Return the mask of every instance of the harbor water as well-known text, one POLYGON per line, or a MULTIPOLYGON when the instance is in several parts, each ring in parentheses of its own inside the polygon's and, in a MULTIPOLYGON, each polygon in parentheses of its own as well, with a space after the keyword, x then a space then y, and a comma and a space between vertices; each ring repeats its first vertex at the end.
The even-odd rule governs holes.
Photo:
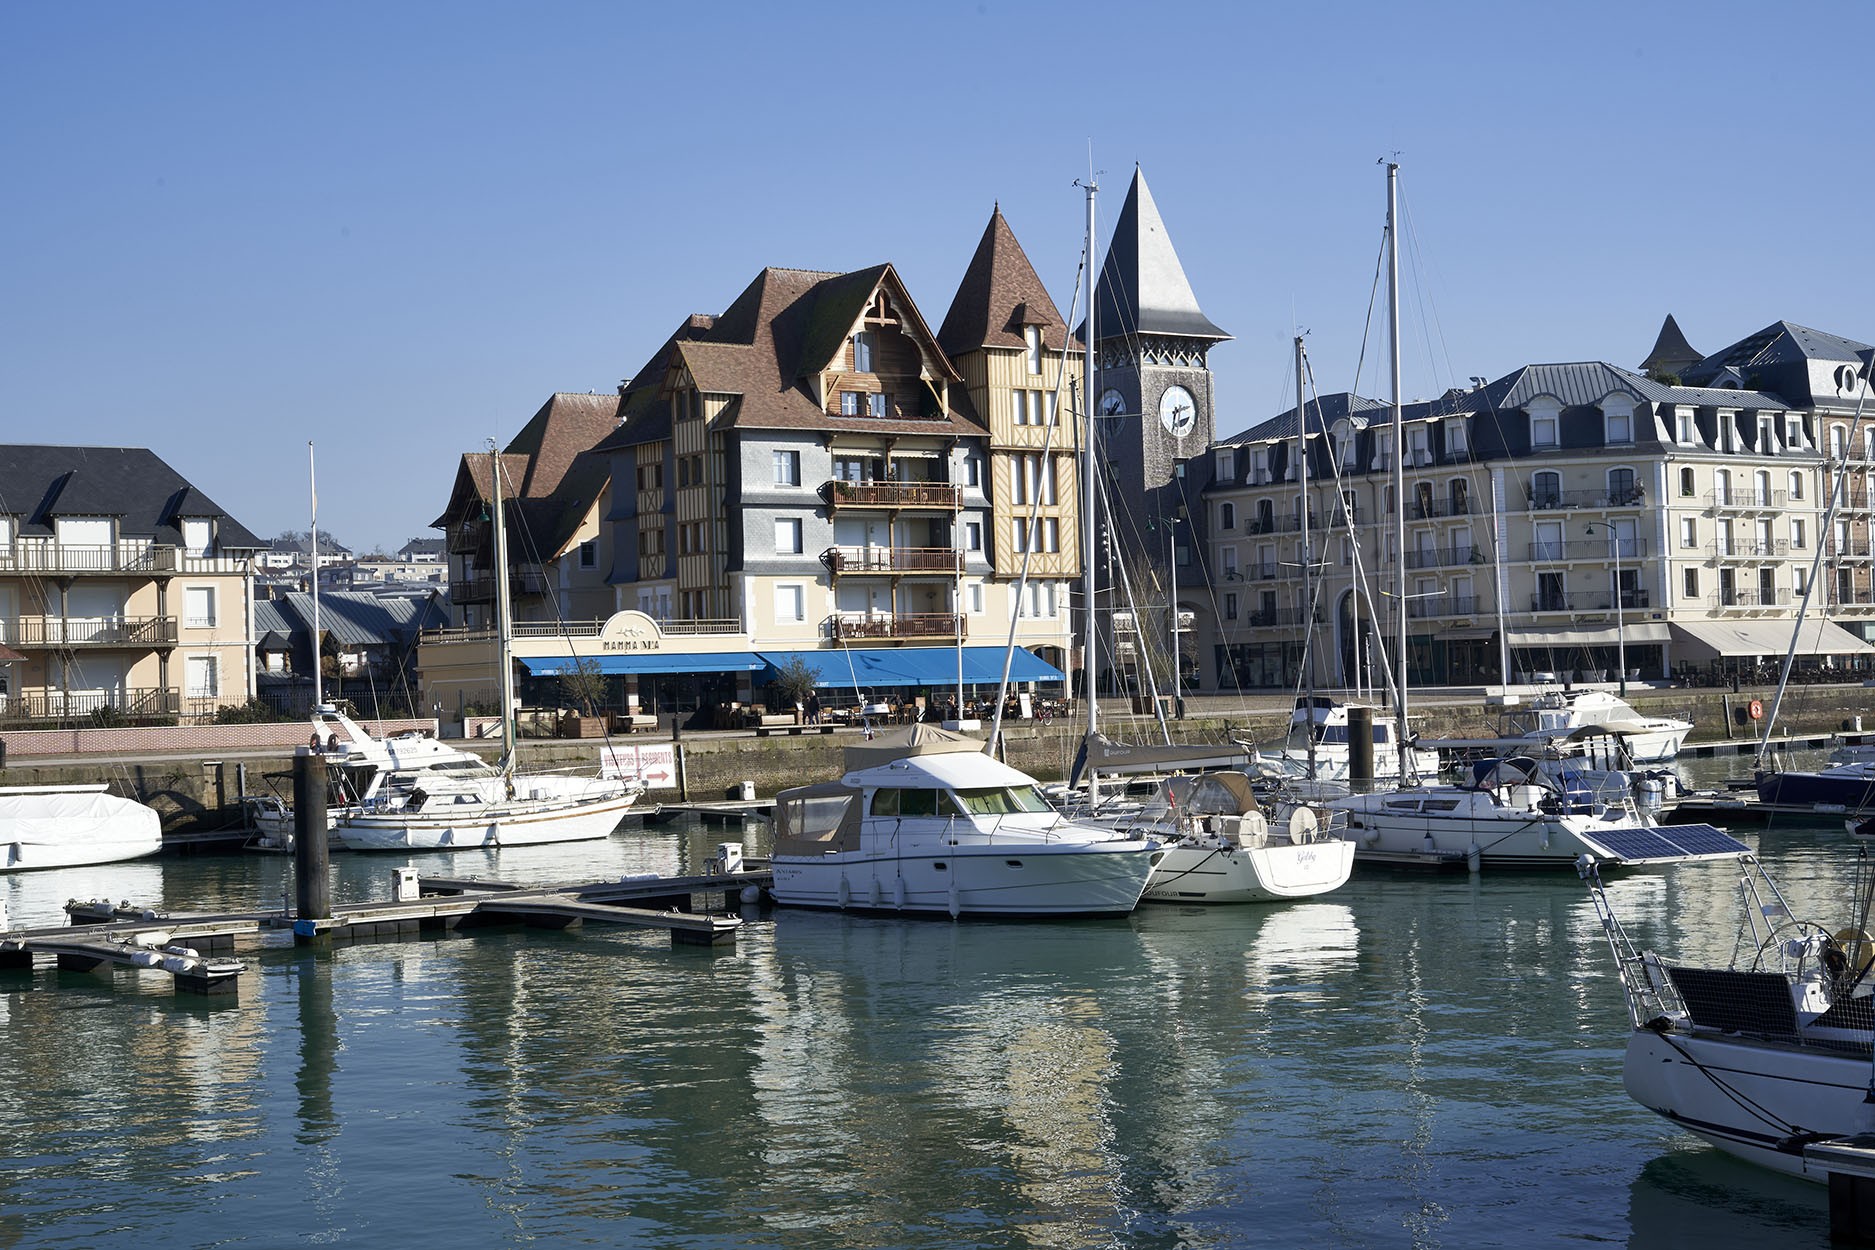
MULTIPOLYGON (((12 1247, 348 1245, 798 1247, 1674 1246, 1827 1245, 1824 1187, 1768 1175, 1711 1150, 1630 1102, 1620 1087, 1625 1014, 1596 915, 1575 876, 1362 872, 1334 895, 1272 907, 1144 907, 1129 918, 1099 922, 969 923, 753 909, 733 949, 674 948, 662 932, 497 930, 313 952, 279 944, 247 954, 238 1003, 177 998, 157 973, 0 972, 0 1031, 10 1062, 0 1096, 0 1243, 12 1247)), ((61 922, 64 900, 102 896, 178 912, 269 907, 291 892, 290 859, 250 855, 175 859, 0 878, 13 925, 61 922)), ((426 873, 546 881, 698 869, 722 839, 764 848, 764 830, 633 825, 603 843, 418 858, 426 873)), ((1733 938, 1733 868, 1713 863, 1623 876, 1610 890, 1638 942, 1673 953, 1726 956, 1733 938)), ((1857 845, 1839 826, 1745 832, 1803 909, 1839 929, 1857 845)), ((395 859, 354 854, 335 859, 335 899, 387 897, 395 859)))

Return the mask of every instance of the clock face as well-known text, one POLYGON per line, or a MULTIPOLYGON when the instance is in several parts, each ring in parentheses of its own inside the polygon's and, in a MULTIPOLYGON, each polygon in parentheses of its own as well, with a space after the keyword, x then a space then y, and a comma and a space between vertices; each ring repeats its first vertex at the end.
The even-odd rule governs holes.
POLYGON ((1123 414, 1125 407, 1125 401, 1123 395, 1117 389, 1107 389, 1101 394, 1098 405, 1098 413, 1103 416, 1117 416, 1123 414))
POLYGON ((1196 417, 1195 402, 1190 392, 1181 386, 1174 385, 1166 389, 1161 396, 1159 410, 1160 420, 1165 429, 1176 438, 1182 438, 1190 432, 1195 424, 1196 417))

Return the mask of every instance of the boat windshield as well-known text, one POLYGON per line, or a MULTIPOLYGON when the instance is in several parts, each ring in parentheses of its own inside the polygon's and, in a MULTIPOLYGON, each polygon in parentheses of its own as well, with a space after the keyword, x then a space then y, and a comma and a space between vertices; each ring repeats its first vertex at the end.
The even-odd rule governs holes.
POLYGON ((1049 813, 1053 810, 1035 786, 1025 786, 955 790, 955 795, 969 815, 997 815, 1021 813, 1049 813))

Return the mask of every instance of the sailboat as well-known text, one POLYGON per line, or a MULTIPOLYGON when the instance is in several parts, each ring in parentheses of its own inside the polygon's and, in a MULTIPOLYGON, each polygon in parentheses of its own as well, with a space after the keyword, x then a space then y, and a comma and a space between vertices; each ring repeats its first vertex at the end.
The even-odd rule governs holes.
POLYGON ((517 773, 512 644, 501 459, 490 444, 498 657, 504 749, 499 764, 492 769, 463 759, 452 748, 425 750, 415 743, 399 757, 394 742, 380 742, 325 708, 315 714, 315 723, 331 727, 329 763, 343 772, 349 763, 363 763, 374 769, 365 786, 328 810, 331 844, 335 849, 399 851, 454 850, 589 840, 607 837, 645 791, 641 781, 557 773, 517 773))
MULTIPOLYGON (((1724 857, 1749 849, 1711 825, 1661 826, 1653 813, 1641 810, 1627 793, 1608 799, 1572 790, 1534 758, 1513 756, 1478 762, 1467 780, 1456 784, 1421 784, 1328 800, 1327 808, 1345 814, 1358 859, 1395 864, 1462 864, 1475 871, 1483 867, 1571 868, 1584 853, 1608 865, 1655 865, 1724 857)), ((1393 499, 1404 502, 1405 441, 1400 378, 1397 223, 1397 164, 1387 164, 1388 307, 1391 386, 1393 499)), ((1409 685, 1405 560, 1395 561, 1397 721, 1406 724, 1409 685)), ((1395 550, 1406 551, 1404 507, 1395 507, 1395 550)), ((1410 776, 1407 740, 1396 734, 1399 776, 1410 776)))
POLYGON ((1875 875, 1866 853, 1856 860, 1854 893, 1846 916, 1800 917, 1755 856, 1740 855, 1738 960, 1722 966, 1684 964, 1652 951, 1638 951, 1620 922, 1592 862, 1580 867, 1614 957, 1631 1024, 1623 1070, 1623 1085, 1634 1100, 1730 1154, 1791 1175, 1824 1182, 1829 1174, 1818 1157, 1835 1140, 1875 1129, 1875 1088, 1871 1081, 1871 968, 1875 966, 1875 945, 1868 933, 1875 875))
MULTIPOLYGON (((1164 849, 1143 901, 1212 904, 1273 901, 1325 893, 1346 883, 1352 867, 1354 847, 1327 832, 1306 806, 1273 827, 1242 772, 1226 771, 1199 777, 1173 775, 1160 782, 1155 795, 1136 813, 1090 818, 1118 829, 1159 839, 1164 849)), ((1102 497, 1097 472, 1095 413, 1091 404, 1084 404, 1085 433, 1082 440, 1083 598, 1085 613, 1083 666, 1087 721, 1082 757, 1087 779, 1087 811, 1098 814, 1101 773, 1195 770, 1247 763, 1248 752, 1239 746, 1173 744, 1160 712, 1164 744, 1130 746, 1114 743, 1099 730, 1095 545, 1095 513, 1102 497)), ((1084 395, 1094 395, 1096 319, 1094 248, 1096 184, 1087 183, 1086 279, 1087 319, 1084 335, 1084 395)), ((1178 608, 1175 593, 1171 605, 1174 682, 1178 666, 1178 608)), ((1155 683, 1152 705, 1160 707, 1155 683)), ((1147 680, 1157 683, 1147 662, 1147 680)))

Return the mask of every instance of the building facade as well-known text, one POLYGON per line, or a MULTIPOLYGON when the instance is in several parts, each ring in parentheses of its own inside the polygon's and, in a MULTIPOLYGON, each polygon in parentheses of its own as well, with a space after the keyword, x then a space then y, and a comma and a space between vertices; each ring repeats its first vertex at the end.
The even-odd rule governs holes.
POLYGON ((1395 656, 1399 607, 1405 608, 1409 680, 1427 684, 1489 684, 1551 676, 1589 680, 1709 678, 1782 660, 1810 577, 1820 577, 1801 651, 1805 664, 1857 667, 1868 664, 1867 541, 1866 472, 1875 441, 1852 438, 1853 394, 1864 378, 1863 345, 1780 323, 1719 353, 1654 378, 1600 362, 1526 366, 1494 382, 1402 408, 1404 515, 1394 494, 1395 435, 1388 406, 1350 395, 1325 396, 1299 419, 1293 410, 1215 448, 1206 504, 1221 608, 1210 656, 1218 689, 1289 687, 1301 680, 1305 638, 1318 683, 1378 686, 1372 641, 1395 656), (1847 493, 1826 534, 1823 525, 1838 467, 1848 465, 1847 493))
POLYGON ((0 663, 0 716, 10 725, 157 723, 212 719, 219 709, 247 701, 255 691, 252 572, 265 544, 153 453, 144 449, 10 445, 0 448, 0 643, 19 658, 0 663))

